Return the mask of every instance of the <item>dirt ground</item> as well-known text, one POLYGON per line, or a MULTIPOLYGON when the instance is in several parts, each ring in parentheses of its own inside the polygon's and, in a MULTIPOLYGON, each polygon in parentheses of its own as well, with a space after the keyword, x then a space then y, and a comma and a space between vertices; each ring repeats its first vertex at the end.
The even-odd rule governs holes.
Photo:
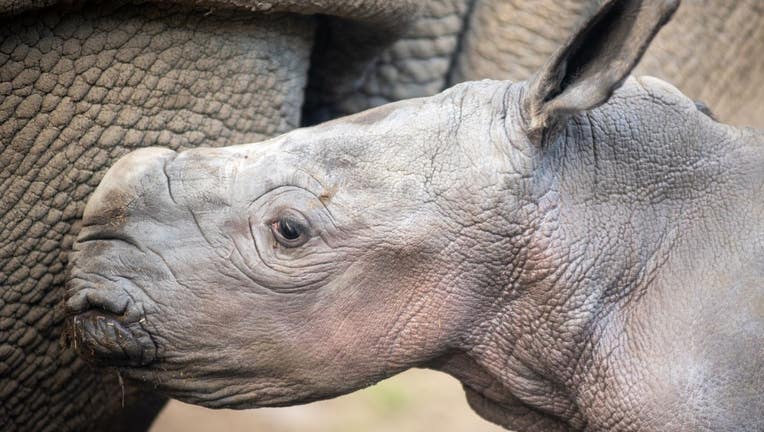
POLYGON ((331 400, 287 408, 270 408, 244 411, 222 410, 211 410, 174 401, 170 402, 149 432, 200 432, 204 431, 243 432, 427 432, 435 431, 444 432, 497 432, 505 430, 483 420, 468 407, 461 385, 454 379, 444 374, 425 370, 411 370, 362 391, 331 400))

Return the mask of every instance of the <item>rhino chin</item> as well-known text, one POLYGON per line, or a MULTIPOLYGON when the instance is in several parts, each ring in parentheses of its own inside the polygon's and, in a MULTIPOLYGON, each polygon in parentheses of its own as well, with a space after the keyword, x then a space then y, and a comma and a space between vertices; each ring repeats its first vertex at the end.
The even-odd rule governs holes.
POLYGON ((148 333, 141 326, 139 322, 131 323, 124 323, 116 316, 107 312, 92 310, 75 316, 71 318, 70 336, 72 340, 72 345, 79 354, 91 362, 108 366, 142 367, 150 364, 156 360, 156 346, 148 333))

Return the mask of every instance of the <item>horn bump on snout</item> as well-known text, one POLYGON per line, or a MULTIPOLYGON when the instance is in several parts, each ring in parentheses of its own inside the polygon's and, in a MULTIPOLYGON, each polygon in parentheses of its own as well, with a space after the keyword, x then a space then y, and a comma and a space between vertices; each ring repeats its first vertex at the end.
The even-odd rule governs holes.
POLYGON ((164 148, 149 147, 134 151, 120 158, 107 172, 89 200, 83 214, 83 226, 101 225, 108 226, 121 223, 127 216, 128 207, 137 199, 159 187, 166 187, 165 165, 177 156, 177 152, 164 148))

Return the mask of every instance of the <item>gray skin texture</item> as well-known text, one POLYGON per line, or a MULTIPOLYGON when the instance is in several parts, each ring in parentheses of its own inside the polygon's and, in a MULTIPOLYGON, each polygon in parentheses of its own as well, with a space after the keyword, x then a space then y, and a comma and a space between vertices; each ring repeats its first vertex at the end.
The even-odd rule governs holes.
MULTIPOLYGON (((326 15, 321 24, 353 35, 360 51, 350 53, 342 43, 331 43, 325 59, 343 58, 348 74, 355 73, 371 56, 398 34, 413 14, 411 1, 342 1, 301 3, 293 1, 270 2, 222 1, 198 3, 195 9, 179 2, 160 4, 133 2, 29 2, 4 0, 0 2, 0 186, 3 191, 0 201, 0 430, 9 431, 145 430, 164 399, 154 395, 142 394, 113 370, 106 371, 87 366, 62 341, 64 312, 61 306, 67 253, 81 225, 80 219, 86 200, 110 165, 131 150, 156 144, 178 149, 262 140, 300 126, 314 37, 319 25, 314 13, 326 15)), ((338 89, 315 94, 328 100, 342 92, 342 80, 338 80, 338 89)))
POLYGON ((677 7, 674 1, 609 1, 527 82, 487 81, 462 84, 433 97, 399 102, 256 144, 182 151, 154 148, 135 151, 112 166, 86 206, 82 230, 74 247, 68 291, 72 343, 85 358, 118 367, 121 373, 178 399, 211 407, 243 408, 290 405, 347 393, 414 366, 445 371, 463 381, 470 405, 485 418, 518 431, 750 431, 763 429, 764 263, 764 132, 717 123, 674 87, 656 78, 627 78, 655 33, 677 7))
MULTIPOLYGON (((674 18, 658 36, 634 73, 656 76, 672 83, 691 98, 704 102, 720 120, 737 125, 764 128, 764 59, 764 2, 756 0, 689 0, 683 2, 674 18)), ((518 80, 528 79, 580 23, 596 9, 601 0, 528 1, 498 0, 476 0, 449 83, 488 78, 518 80)))
MULTIPOLYGON (((489 79, 528 80, 580 24, 595 11, 602 0, 435 0, 422 3, 422 15, 401 39, 381 55, 356 92, 349 93, 325 109, 334 109, 331 115, 322 115, 317 119, 328 119, 339 114, 349 114, 404 98, 429 96, 463 81, 489 79)), ((634 73, 659 77, 673 84, 690 97, 706 104, 720 120, 737 125, 764 128, 764 42, 764 2, 757 0, 690 0, 682 3, 674 18, 660 34, 645 55, 634 73)))
MULTIPOLYGON (((157 144, 177 149, 260 140, 289 130, 301 124, 412 96, 431 95, 457 81, 484 76, 522 78, 506 66, 521 64, 518 50, 526 49, 538 64, 577 22, 596 8, 582 2, 552 8, 540 6, 531 11, 557 23, 546 28, 556 35, 518 42, 494 32, 515 26, 496 24, 516 15, 490 8, 524 6, 486 1, 444 0, 425 2, 375 1, 294 2, 204 1, 202 11, 179 6, 161 7, 110 2, 104 5, 65 6, 29 13, 58 1, 4 1, 0 1, 0 21, 3 25, 0 51, 0 181, 6 192, 0 200, 0 330, 0 424, 5 429, 65 430, 102 429, 98 419, 105 418, 110 429, 127 421, 108 419, 107 412, 121 412, 125 419, 140 418, 135 427, 142 429, 160 404, 158 400, 132 411, 132 401, 146 399, 129 385, 121 386, 117 373, 90 370, 59 344, 63 314, 55 308, 60 299, 66 253, 79 229, 83 203, 111 163, 132 149, 157 144), (412 27, 368 69, 363 66, 401 32, 413 15, 413 2, 422 9, 412 27), (354 49, 327 37, 320 50, 314 49, 313 37, 329 33, 357 44, 354 49), (262 12, 325 14, 328 19, 266 14, 262 12), (499 40, 499 49, 489 55, 480 47, 499 40), (475 52, 488 63, 463 62, 475 52), (127 410, 121 409, 124 390, 127 410), (311 48, 310 77, 306 77, 311 48)), ((760 6, 744 4, 707 17, 719 5, 689 3, 677 13, 704 22, 712 18, 719 37, 713 50, 736 58, 722 62, 727 69, 709 87, 695 79, 701 99, 713 102, 719 93, 739 115, 761 118, 752 106, 763 86, 755 85, 762 57, 755 54, 760 6), (729 45, 722 44, 739 36, 742 42, 729 45)), ((704 24, 675 31, 687 41, 659 61, 669 79, 677 67, 702 62, 681 76, 679 81, 705 75, 719 55, 688 56, 685 46, 701 47, 693 41, 709 37, 704 24)), ((544 21, 525 15, 521 24, 544 21)))

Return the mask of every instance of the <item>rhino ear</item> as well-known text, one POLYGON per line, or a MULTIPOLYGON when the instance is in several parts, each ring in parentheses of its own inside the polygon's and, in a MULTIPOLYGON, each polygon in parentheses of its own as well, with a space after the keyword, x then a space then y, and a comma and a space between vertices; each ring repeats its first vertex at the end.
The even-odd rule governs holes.
POLYGON ((562 124, 572 114, 594 108, 607 101, 636 65, 656 33, 669 19, 679 4, 679 0, 606 0, 595 14, 586 21, 582 26, 552 57, 532 78, 524 102, 524 113, 529 135, 541 136, 540 132, 562 124))

